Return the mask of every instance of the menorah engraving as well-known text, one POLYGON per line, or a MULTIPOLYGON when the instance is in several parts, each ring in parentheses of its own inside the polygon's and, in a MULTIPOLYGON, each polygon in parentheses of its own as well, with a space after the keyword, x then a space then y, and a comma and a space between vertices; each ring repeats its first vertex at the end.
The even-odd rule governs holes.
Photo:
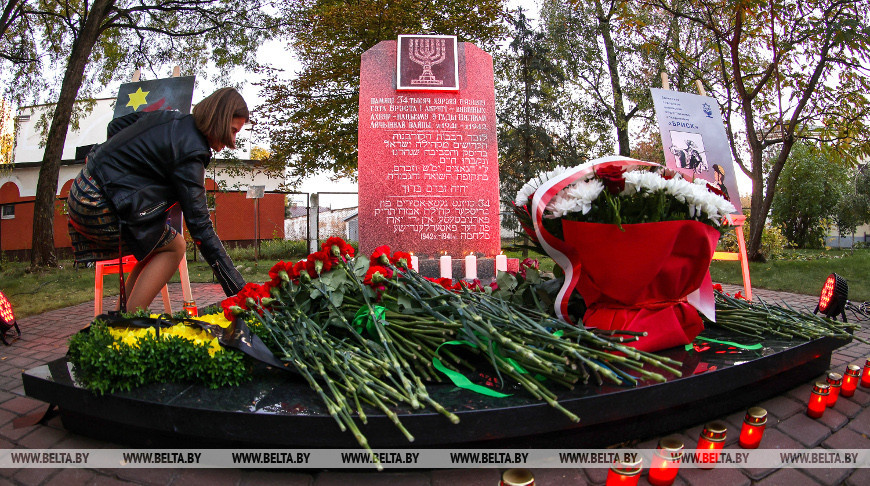
POLYGON ((424 38, 420 39, 410 39, 409 58, 413 62, 422 66, 423 71, 419 78, 410 80, 412 85, 416 85, 439 86, 443 85, 443 80, 436 79, 432 71, 432 67, 442 62, 446 59, 446 39, 441 39, 424 38))

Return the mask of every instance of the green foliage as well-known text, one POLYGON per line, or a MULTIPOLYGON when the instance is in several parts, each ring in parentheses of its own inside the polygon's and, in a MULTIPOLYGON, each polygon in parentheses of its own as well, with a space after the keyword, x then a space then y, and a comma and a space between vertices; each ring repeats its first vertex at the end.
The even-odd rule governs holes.
POLYGON ((840 235, 854 235, 858 227, 870 221, 870 165, 865 165, 855 172, 854 184, 846 189, 845 193, 834 210, 833 218, 840 235))
POLYGON ((388 2, 376 0, 300 0, 287 3, 289 25, 293 26, 291 44, 301 65, 300 71, 291 79, 278 70, 268 71, 261 92, 265 99, 264 105, 257 109, 270 129, 270 158, 289 168, 288 179, 291 187, 307 176, 330 170, 337 177, 356 178, 358 103, 361 54, 383 40, 395 40, 399 34, 456 34, 459 40, 473 42, 485 50, 492 47, 501 34, 500 18, 503 0, 439 0, 424 2, 417 0, 395 0, 388 2))
POLYGON ((839 201, 848 184, 848 172, 832 164, 822 151, 808 144, 798 143, 792 150, 789 164, 784 167, 779 179, 777 192, 773 200, 771 216, 773 223, 781 226, 788 241, 799 248, 822 248, 829 225, 828 218, 833 215, 839 201))
POLYGON ((549 170, 556 166, 556 140, 549 127, 561 118, 556 101, 558 89, 564 79, 561 69, 551 61, 551 53, 545 42, 544 34, 533 29, 522 11, 518 10, 508 17, 511 41, 506 51, 501 52, 497 60, 499 139, 499 175, 502 194, 515 194, 526 182, 530 174, 549 170))
MULTIPOLYGON (((262 240, 260 244, 259 257, 262 260, 270 261, 298 259, 306 257, 308 254, 307 242, 303 240, 294 240, 273 239, 269 240, 262 240)), ((233 261, 253 261, 255 258, 255 246, 249 246, 230 248, 226 251, 233 261)))
MULTIPOLYGON (((775 260, 784 258, 787 255, 786 250, 791 246, 779 226, 770 225, 766 225, 762 234, 762 239, 760 251, 763 256, 768 260, 775 260)), ((732 252, 739 252, 739 245, 737 239, 736 232, 732 230, 727 230, 720 239, 718 247, 721 251, 732 252)), ((748 216, 743 226, 744 237, 749 234, 750 229, 750 214, 748 209, 744 211, 748 216)))
POLYGON ((86 331, 73 335, 69 342, 69 360, 73 364, 76 378, 87 388, 98 394, 126 391, 148 383, 175 382, 189 382, 200 383, 210 387, 235 386, 251 378, 246 368, 243 354, 230 350, 215 353, 213 357, 209 355, 208 346, 200 344, 175 336, 158 339, 151 335, 139 339, 136 346, 130 346, 113 337, 105 323, 97 321, 86 331))

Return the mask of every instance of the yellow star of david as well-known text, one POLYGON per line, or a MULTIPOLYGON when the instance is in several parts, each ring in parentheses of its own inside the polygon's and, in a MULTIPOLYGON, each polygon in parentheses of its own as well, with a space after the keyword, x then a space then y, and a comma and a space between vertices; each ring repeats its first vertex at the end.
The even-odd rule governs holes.
POLYGON ((146 98, 150 91, 143 92, 140 86, 136 92, 132 93, 128 95, 130 100, 126 106, 129 107, 133 107, 133 110, 136 111, 140 105, 147 103, 146 98))

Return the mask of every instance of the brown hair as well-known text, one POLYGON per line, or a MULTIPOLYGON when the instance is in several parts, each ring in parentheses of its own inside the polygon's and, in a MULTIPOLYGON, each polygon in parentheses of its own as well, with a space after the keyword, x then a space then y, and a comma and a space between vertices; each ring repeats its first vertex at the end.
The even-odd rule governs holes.
POLYGON ((202 100, 193 108, 192 113, 196 126, 208 139, 217 141, 229 148, 236 149, 231 130, 232 119, 237 117, 244 118, 247 123, 249 119, 249 113, 246 103, 241 95, 234 88, 221 88, 202 100))

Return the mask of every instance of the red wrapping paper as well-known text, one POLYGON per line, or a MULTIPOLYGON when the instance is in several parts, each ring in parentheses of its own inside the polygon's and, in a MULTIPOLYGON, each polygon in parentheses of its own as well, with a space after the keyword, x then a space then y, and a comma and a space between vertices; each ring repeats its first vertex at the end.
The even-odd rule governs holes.
POLYGON ((720 233, 713 227, 697 221, 676 221, 622 225, 623 231, 616 225, 578 222, 563 220, 564 241, 576 250, 571 260, 575 272, 579 272, 577 287, 588 307, 582 323, 588 327, 645 332, 650 334, 631 344, 638 350, 655 351, 690 343, 704 328, 697 310, 686 302, 686 297, 701 286, 707 274, 720 233))

